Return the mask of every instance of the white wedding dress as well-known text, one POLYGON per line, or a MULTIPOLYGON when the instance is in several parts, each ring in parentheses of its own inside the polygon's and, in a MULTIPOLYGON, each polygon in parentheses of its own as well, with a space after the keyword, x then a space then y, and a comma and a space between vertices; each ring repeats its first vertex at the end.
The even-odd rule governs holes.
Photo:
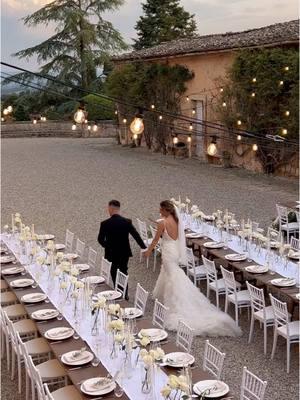
MULTIPOLYGON (((237 336, 241 335, 241 330, 236 325, 233 319, 227 314, 217 309, 200 291, 191 281, 179 266, 180 257, 183 240, 179 237, 176 241, 170 237, 165 229, 161 239, 162 259, 162 264, 160 273, 152 295, 169 308, 166 321, 166 328, 170 330, 177 330, 178 319, 181 319, 188 325, 195 330, 195 335, 208 336, 237 336)), ((184 239, 184 247, 185 245, 185 237, 184 239)))

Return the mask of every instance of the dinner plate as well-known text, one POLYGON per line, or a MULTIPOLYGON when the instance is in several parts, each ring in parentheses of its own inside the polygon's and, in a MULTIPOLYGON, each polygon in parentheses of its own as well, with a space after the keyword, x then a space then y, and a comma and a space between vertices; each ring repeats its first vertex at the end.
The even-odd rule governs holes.
POLYGON ((15 257, 10 255, 6 255, 4 256, 0 256, 0 263, 10 263, 14 261, 15 261, 15 257))
POLYGON ((294 252, 290 251, 288 255, 289 258, 295 260, 299 260, 300 258, 300 252, 298 251, 294 252))
POLYGON ((65 327, 56 327, 58 328, 53 328, 46 331, 44 335, 47 339, 54 340, 60 340, 67 339, 73 336, 74 332, 75 331, 71 328, 65 327))
POLYGON ((91 267, 87 264, 74 264, 72 265, 81 271, 81 272, 86 271, 88 271, 90 268, 91 267))
POLYGON ((106 300, 114 300, 119 298, 123 296, 122 295, 120 292, 112 290, 108 290, 106 291, 105 291, 97 293, 97 297, 98 296, 106 298, 106 300))
POLYGON ((229 391, 229 387, 225 382, 214 380, 204 380, 196 383, 193 387, 194 392, 198 395, 201 395, 208 390, 211 389, 211 391, 209 394, 205 394, 205 398, 217 398, 226 395, 229 391))
POLYGON ((91 284, 99 284, 105 282, 105 278, 104 278, 101 276, 87 276, 89 277, 82 278, 81 281, 84 282, 89 282, 91 284))
POLYGON ((202 238, 203 236, 203 234, 199 233, 187 233, 186 236, 186 238, 202 238))
POLYGON ((31 286, 34 282, 34 280, 32 279, 25 278, 23 279, 17 279, 11 282, 10 285, 13 287, 21 288, 31 286))
POLYGON ((203 246, 207 248, 216 249, 222 248, 226 245, 222 242, 218 242, 212 241, 210 242, 205 242, 203 246))
POLYGON ((279 278, 271 280, 271 284, 275 285, 273 286, 284 287, 290 287, 295 285, 296 284, 296 280, 292 278, 279 278))
POLYGON ((35 311, 31 314, 31 316, 32 318, 36 320, 50 320, 55 318, 59 315, 59 311, 55 309, 43 309, 35 311))
POLYGON ((55 244, 55 249, 58 251, 64 250, 66 246, 64 245, 66 244, 55 244))
POLYGON ((37 237, 37 239, 41 241, 52 240, 55 238, 55 235, 51 234, 38 234, 37 237))
POLYGON ((102 377, 95 377, 97 378, 92 378, 87 380, 82 383, 80 388, 82 392, 88 395, 97 396, 103 395, 112 392, 116 387, 116 383, 112 380, 108 378, 102 377), (101 386, 97 388, 98 385, 95 385, 97 381, 98 381, 100 385, 101 386))
POLYGON ((230 261, 237 261, 237 262, 246 260, 247 259, 247 255, 245 254, 227 254, 229 255, 225 255, 225 259, 229 260, 230 261))
POLYGON ((66 259, 76 259, 80 256, 78 254, 74 253, 66 253, 68 254, 64 254, 63 258, 66 259))
POLYGON ((5 253, 7 250, 8 249, 4 246, 0 246, 0 254, 5 253))
POLYGON ((132 307, 134 308, 125 308, 124 311, 123 318, 128 319, 134 319, 139 317, 143 315, 143 313, 140 309, 136 308, 132 307))
POLYGON ((15 275, 20 273, 24 271, 24 267, 20 266, 16 266, 16 267, 7 268, 0 272, 4 275, 15 275))
POLYGON ((163 363, 171 367, 178 368, 184 367, 184 366, 188 365, 192 365, 195 361, 195 359, 191 354, 182 352, 173 352, 166 354, 163 358, 163 363))
POLYGON ((94 356, 92 352, 87 351, 83 351, 77 350, 79 351, 71 351, 67 353, 64 353, 61 357, 62 362, 68 365, 77 366, 83 365, 88 363, 93 360, 94 356))
POLYGON ((147 329, 143 329, 138 333, 138 337, 141 338, 145 336, 147 336, 151 342, 155 342, 163 340, 167 338, 168 337, 168 333, 165 330, 161 329, 154 328, 151 328, 147 329))
POLYGON ((268 271, 268 267, 259 265, 250 265, 252 266, 247 266, 245 269, 247 272, 255 274, 259 274, 266 273, 268 271))
POLYGON ((31 293, 24 295, 21 297, 21 301, 25 303, 37 303, 43 301, 47 298, 47 295, 43 293, 31 293))

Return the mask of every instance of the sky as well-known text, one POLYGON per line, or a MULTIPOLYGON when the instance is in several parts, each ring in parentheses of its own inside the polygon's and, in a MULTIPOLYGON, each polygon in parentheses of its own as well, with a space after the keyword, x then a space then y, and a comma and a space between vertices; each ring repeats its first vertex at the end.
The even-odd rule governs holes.
MULTIPOLYGON (((298 18, 298 0, 181 0, 181 4, 191 13, 195 14, 199 34, 222 33, 232 31, 239 31, 291 20, 298 18)), ((30 28, 24 26, 21 18, 33 12, 50 1, 46 0, 1 0, 1 60, 7 62, 32 69, 37 67, 36 60, 21 60, 11 56, 14 52, 37 44, 49 37, 53 31, 53 27, 42 26, 30 28)), ((111 21, 129 44, 135 36, 134 26, 142 12, 141 0, 125 0, 123 6, 114 12, 104 14, 105 19, 111 21)))

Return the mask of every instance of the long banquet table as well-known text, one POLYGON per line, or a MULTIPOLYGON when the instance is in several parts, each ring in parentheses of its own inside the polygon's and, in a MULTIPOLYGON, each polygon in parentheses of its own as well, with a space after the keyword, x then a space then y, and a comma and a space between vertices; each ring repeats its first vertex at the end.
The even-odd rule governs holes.
MULTIPOLYGON (((71 338, 56 342, 46 338, 54 355, 64 368, 70 381, 78 390, 83 399, 93 399, 95 396, 86 395, 80 391, 80 386, 83 381, 90 378, 103 376, 107 376, 109 372, 113 377, 119 368, 118 360, 111 360, 108 351, 103 332, 96 337, 91 335, 90 328, 90 320, 85 320, 81 321, 80 326, 76 325, 72 313, 71 306, 65 306, 62 320, 55 319, 46 321, 39 322, 35 321, 39 333, 43 338, 46 331, 52 328, 61 327, 71 327, 77 331, 79 335, 79 339, 71 338), (76 350, 85 347, 100 359, 100 363, 96 368, 90 363, 78 369, 69 367, 61 361, 61 355, 67 352, 76 350)), ((125 391, 121 399, 142 400, 162 400, 163 398, 160 391, 167 381, 168 374, 176 374, 176 369, 168 367, 159 367, 156 377, 153 393, 147 394, 141 393, 141 385, 140 370, 134 369, 130 378, 123 377, 121 383, 117 377, 117 380, 125 391)), ((48 295, 48 300, 35 304, 23 304, 28 314, 29 319, 34 311, 46 308, 59 308, 58 302, 57 291, 52 288, 46 273, 41 278, 37 287, 17 288, 10 287, 17 297, 20 302, 23 295, 28 293, 43 292, 48 295)), ((200 367, 194 365, 192 368, 192 379, 193 383, 207 379, 212 379, 211 375, 200 367)), ((167 353, 175 351, 182 351, 177 347, 173 341, 169 340, 157 344, 167 353)), ((137 330, 153 327, 151 320, 147 318, 143 317, 136 320, 137 330)), ((2 234, 1 238, 8 248, 10 254, 14 254, 12 243, 10 243, 2 234)), ((97 396, 97 399, 116 399, 116 395, 113 392, 106 395, 97 396)), ((102 284, 97 286, 95 293, 101 292, 105 290, 111 289, 108 285, 102 284)), ((11 281, 18 277, 15 275, 1 275, 10 286, 11 281)), ((15 264, 1 264, 2 269, 24 264, 21 257, 19 262, 15 264)), ((33 278, 32 269, 30 265, 24 278, 33 278)), ((120 302, 122 307, 130 306, 127 301, 123 300, 120 302)), ((86 273, 82 274, 82 277, 92 275, 93 271, 91 270, 86 273)), ((136 359, 137 353, 133 352, 133 358, 136 359)), ((229 392, 226 397, 230 396, 229 392)))

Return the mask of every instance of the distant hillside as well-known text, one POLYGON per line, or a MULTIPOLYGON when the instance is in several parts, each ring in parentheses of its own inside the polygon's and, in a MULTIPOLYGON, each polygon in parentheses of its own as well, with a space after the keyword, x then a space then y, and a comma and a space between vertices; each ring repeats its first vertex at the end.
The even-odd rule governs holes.
POLYGON ((22 91, 24 91, 24 86, 15 83, 11 83, 6 85, 1 85, 1 97, 13 94, 14 93, 18 93, 22 91))

